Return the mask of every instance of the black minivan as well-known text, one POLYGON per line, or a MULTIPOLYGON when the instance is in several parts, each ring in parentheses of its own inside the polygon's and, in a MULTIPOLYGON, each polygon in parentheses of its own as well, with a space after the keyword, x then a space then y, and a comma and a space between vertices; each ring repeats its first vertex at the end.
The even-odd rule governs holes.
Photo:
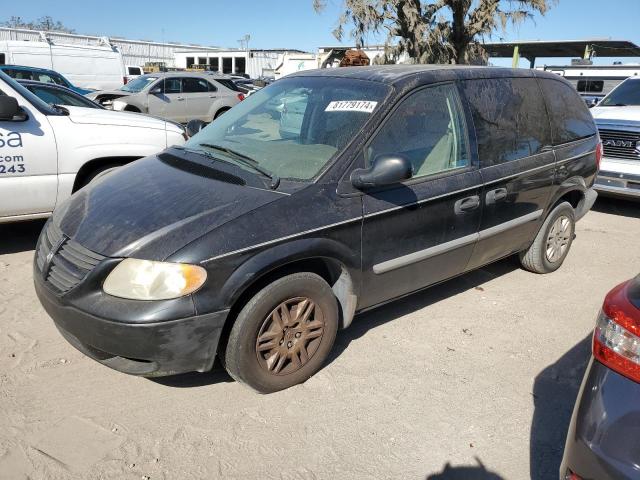
POLYGON ((340 68, 301 72, 280 80, 254 94, 191 138, 186 144, 126 165, 79 191, 57 209, 41 233, 34 260, 34 280, 39 299, 66 340, 87 355, 108 366, 129 374, 156 376, 211 369, 217 356, 233 377, 261 392, 273 392, 304 381, 318 370, 328 356, 338 329, 348 327, 355 314, 516 253, 526 269, 539 273, 552 272, 562 264, 574 239, 575 222, 591 208, 596 196, 592 188, 601 152, 597 130, 586 106, 570 84, 553 74, 531 70, 413 65, 340 68))

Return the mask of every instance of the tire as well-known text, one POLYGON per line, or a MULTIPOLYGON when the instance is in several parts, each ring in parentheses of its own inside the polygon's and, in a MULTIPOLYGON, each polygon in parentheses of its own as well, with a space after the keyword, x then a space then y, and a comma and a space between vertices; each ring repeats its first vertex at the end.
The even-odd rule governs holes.
POLYGON ((213 119, 215 120, 221 116, 229 110, 229 108, 221 108, 221 109, 217 111, 213 119))
POLYGON ((324 363, 333 345, 338 328, 338 305, 330 286, 318 275, 306 272, 285 276, 264 287, 242 308, 231 330, 222 360, 228 373, 235 379, 261 393, 269 393, 285 389, 305 381, 320 369, 324 363), (305 322, 295 321, 299 310, 308 317, 305 322), (289 321, 281 321, 289 312, 289 321))
POLYGON ((573 207, 568 202, 563 202, 554 208, 547 217, 531 246, 526 250, 520 253, 520 261, 523 268, 532 272, 541 274, 553 272, 562 265, 571 247, 575 232, 575 215, 573 207))

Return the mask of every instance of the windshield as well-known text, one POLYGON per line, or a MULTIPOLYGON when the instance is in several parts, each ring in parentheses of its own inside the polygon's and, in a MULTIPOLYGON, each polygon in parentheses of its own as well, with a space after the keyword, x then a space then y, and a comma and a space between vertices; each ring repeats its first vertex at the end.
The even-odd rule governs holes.
POLYGON ((601 101, 597 106, 640 106, 640 80, 636 79, 628 79, 623 82, 601 101))
POLYGON ((98 108, 102 109, 103 107, 81 96, 71 92, 45 86, 31 85, 27 85, 26 87, 41 99, 51 105, 64 105, 91 108, 98 108))
POLYGON ((155 76, 142 75, 127 83, 127 84, 120 88, 120 90, 128 92, 136 93, 140 92, 146 88, 150 84, 159 78, 155 76))
POLYGON ((261 90, 242 102, 190 139, 186 144, 187 148, 205 151, 209 154, 224 155, 219 147, 250 158, 254 164, 278 177, 296 180, 309 180, 316 176, 322 169, 359 131, 390 91, 390 87, 380 83, 352 79, 325 77, 295 77, 282 79, 261 90))
POLYGON ((0 88, 2 85, 2 80, 11 88, 24 98, 28 102, 43 113, 56 115, 61 114, 30 91, 0 70, 0 88))

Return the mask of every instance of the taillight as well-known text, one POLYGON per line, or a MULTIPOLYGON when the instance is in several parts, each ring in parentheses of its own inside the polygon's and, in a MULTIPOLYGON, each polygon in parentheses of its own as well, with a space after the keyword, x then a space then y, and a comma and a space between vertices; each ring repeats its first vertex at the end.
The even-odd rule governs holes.
POLYGON ((593 353, 595 358, 608 367, 634 381, 640 383, 640 311, 628 299, 626 293, 627 282, 614 288, 607 296, 597 320, 593 341, 593 353))
POLYGON ((565 475, 564 480, 583 480, 582 477, 581 477, 570 470, 567 470, 566 474, 565 475))
POLYGON ((126 77, 123 77, 123 83, 126 85, 128 82, 128 77, 124 76, 126 77))
POLYGON ((240 101, 243 101, 245 99, 245 95, 243 93, 239 93, 238 92, 237 97, 240 101))
POLYGON ((596 159, 597 169, 600 170, 601 158, 602 160, 603 152, 603 146, 601 140, 597 145, 595 153, 596 157, 596 159))

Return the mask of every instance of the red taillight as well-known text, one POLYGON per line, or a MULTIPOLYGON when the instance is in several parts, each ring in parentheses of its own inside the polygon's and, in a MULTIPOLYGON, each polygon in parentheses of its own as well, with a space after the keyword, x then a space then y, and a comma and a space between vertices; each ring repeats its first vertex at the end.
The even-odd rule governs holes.
POLYGON ((574 473, 570 470, 567 470, 564 480, 584 480, 580 476, 574 473))
POLYGON ((628 300, 626 291, 628 282, 616 287, 606 296, 602 310, 598 317, 593 340, 593 353, 595 358, 606 366, 630 379, 640 383, 640 311, 628 300))
POLYGON ((124 76, 126 77, 123 77, 123 83, 126 85, 128 82, 128 77, 124 76))
POLYGON ((238 92, 237 97, 240 101, 243 101, 245 99, 245 95, 243 93, 239 93, 238 92))
POLYGON ((600 170, 601 158, 602 160, 603 152, 603 146, 601 140, 597 145, 595 153, 596 155, 596 159, 597 169, 600 170))

